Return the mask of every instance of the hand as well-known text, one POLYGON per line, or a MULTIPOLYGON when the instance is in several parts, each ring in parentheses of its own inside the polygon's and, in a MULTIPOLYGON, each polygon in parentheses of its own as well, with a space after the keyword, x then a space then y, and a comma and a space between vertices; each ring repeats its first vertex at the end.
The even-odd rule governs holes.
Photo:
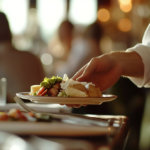
MULTIPOLYGON (((122 74, 122 70, 121 66, 115 58, 115 57, 112 56, 108 54, 107 54, 91 59, 91 61, 78 71, 72 78, 73 80, 82 81, 91 82, 96 85, 96 86, 100 88, 101 92, 105 91, 106 90, 110 87, 114 85, 118 80, 122 74)), ((77 108, 81 107, 82 105, 75 105, 71 104, 73 105, 65 105, 68 107, 72 107, 77 108)), ((87 106, 88 105, 84 105, 83 106, 87 106)))
MULTIPOLYGON (((101 92, 105 91, 106 90, 110 87, 116 83, 122 74, 122 70, 121 66, 115 58, 108 54, 107 54, 91 59, 91 61, 82 68, 74 75, 72 79, 74 80, 81 81, 91 82, 96 85, 96 86, 100 88, 101 92)), ((77 108, 81 107, 81 105, 65 105, 69 107, 73 107, 77 108)), ((84 106, 86 106, 85 104, 84 106)))
POLYGON ((73 79, 78 81, 82 81, 91 82, 96 85, 96 86, 100 88, 101 92, 105 91, 106 90, 110 87, 114 85, 118 80, 122 74, 123 71, 122 68, 121 64, 117 61, 116 57, 114 57, 111 53, 109 54, 105 54, 95 58, 91 59, 91 61, 78 71, 72 78, 73 79))
MULTIPOLYGON (((105 91, 116 83, 122 75, 127 76, 139 78, 143 79, 144 73, 144 66, 141 58, 138 53, 134 52, 135 51, 130 52, 126 52, 122 51, 120 52, 114 52, 102 55, 94 58, 76 73, 72 78, 73 80, 82 81, 91 82, 100 88, 101 92, 105 91)), ((76 105, 71 105, 71 107, 74 107, 76 105)))

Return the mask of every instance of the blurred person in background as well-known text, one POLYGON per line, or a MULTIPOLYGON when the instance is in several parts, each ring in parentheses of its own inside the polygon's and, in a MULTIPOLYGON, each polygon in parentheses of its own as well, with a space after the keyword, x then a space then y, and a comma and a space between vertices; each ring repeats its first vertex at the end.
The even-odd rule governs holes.
POLYGON ((5 14, 1 12, 0 13, 0 78, 1 78, 5 77, 7 80, 7 102, 14 102, 13 98, 17 92, 26 92, 30 91, 30 86, 35 84, 39 84, 43 79, 45 76, 45 75, 41 62, 38 58, 38 57, 30 53, 31 52, 20 51, 14 48, 12 44, 12 34, 10 30, 9 23, 5 14))
POLYGON ((61 43, 64 48, 64 52, 65 50, 64 54, 63 59, 66 60, 70 52, 72 46, 72 42, 74 38, 74 34, 75 30, 74 24, 72 23, 68 20, 64 20, 60 25, 58 29, 58 37, 61 43))
POLYGON ((49 51, 50 53, 53 57, 53 70, 51 72, 52 77, 54 75, 56 70, 65 64, 69 54, 70 54, 71 47, 73 39, 74 39, 75 35, 74 33, 76 32, 74 24, 68 20, 67 21, 66 19, 62 21, 58 27, 56 34, 52 37, 48 43, 49 47, 49 51))
POLYGON ((103 35, 103 30, 98 22, 94 22, 94 23, 88 26, 85 30, 82 36, 76 36, 73 38, 68 38, 72 40, 70 41, 71 45, 69 43, 68 47, 70 47, 70 52, 68 55, 66 62, 62 65, 61 64, 57 70, 56 70, 55 74, 62 77, 65 72, 69 77, 73 76, 73 74, 89 61, 92 57, 95 57, 101 55, 101 50, 100 52, 99 44, 100 40, 103 35))

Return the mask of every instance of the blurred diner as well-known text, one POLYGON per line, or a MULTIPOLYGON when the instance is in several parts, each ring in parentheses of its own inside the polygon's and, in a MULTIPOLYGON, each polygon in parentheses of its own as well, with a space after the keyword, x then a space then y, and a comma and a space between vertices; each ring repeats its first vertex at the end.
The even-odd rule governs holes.
POLYGON ((74 38, 75 27, 69 20, 65 20, 62 22, 61 23, 58 29, 58 37, 63 47, 64 47, 64 52, 65 50, 63 57, 64 60, 66 60, 70 52, 72 46, 72 42, 74 38))
MULTIPOLYGON (((103 30, 100 24, 96 21, 85 28, 85 30, 82 35, 78 36, 73 37, 75 38, 70 38, 68 39, 73 39, 69 42, 68 47, 70 47, 70 51, 66 60, 66 62, 61 65, 58 66, 58 68, 56 68, 56 72, 55 74, 59 76, 63 76, 64 72, 70 77, 72 77, 74 73, 78 70, 84 65, 93 57, 94 57, 98 56, 102 54, 99 45, 99 41, 100 43, 101 38, 103 35, 103 30), (71 42, 71 47, 70 45, 71 42)), ((63 39, 65 39, 64 37, 63 39)), ((61 39, 61 36, 60 37, 61 39)))
POLYGON ((13 98, 15 97, 16 93, 30 91, 30 86, 35 84, 39 84, 43 79, 45 76, 45 74, 41 63, 38 57, 33 54, 29 52, 24 51, 20 51, 13 46, 12 41, 12 34, 9 27, 9 23, 5 14, 1 12, 0 13, 0 59, 1 63, 0 68, 0 78, 4 78, 3 77, 7 79, 7 103, 14 102, 13 98))

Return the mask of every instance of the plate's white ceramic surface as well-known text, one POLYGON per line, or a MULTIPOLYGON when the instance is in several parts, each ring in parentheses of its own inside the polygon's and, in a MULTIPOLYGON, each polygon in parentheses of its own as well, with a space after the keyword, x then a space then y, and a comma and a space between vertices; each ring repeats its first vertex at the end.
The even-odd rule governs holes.
POLYGON ((114 134, 116 131, 116 129, 112 127, 107 127, 84 125, 70 124, 58 122, 47 122, 49 123, 43 122, 25 122, 9 121, 3 122, 1 120, 0 125, 0 130, 3 131, 10 133, 21 135, 41 135, 48 136, 46 135, 53 136, 86 136, 103 135, 114 134))
POLYGON ((90 104, 97 105, 102 103, 105 102, 111 101, 117 98, 117 96, 115 95, 107 94, 103 94, 102 97, 57 97, 41 96, 33 96, 29 95, 29 92, 19 92, 21 93, 16 93, 17 96, 23 99, 26 99, 36 103, 47 103, 64 104, 90 104))

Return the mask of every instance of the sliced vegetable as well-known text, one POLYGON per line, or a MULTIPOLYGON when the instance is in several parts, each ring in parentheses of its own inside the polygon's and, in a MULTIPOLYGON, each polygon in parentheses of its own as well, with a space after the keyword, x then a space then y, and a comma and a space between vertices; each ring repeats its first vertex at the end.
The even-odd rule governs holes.
POLYGON ((46 95, 48 90, 46 89, 43 93, 38 96, 42 96, 46 95))
POLYGON ((41 87, 37 93, 37 95, 40 95, 44 92, 45 88, 43 87, 41 87))

